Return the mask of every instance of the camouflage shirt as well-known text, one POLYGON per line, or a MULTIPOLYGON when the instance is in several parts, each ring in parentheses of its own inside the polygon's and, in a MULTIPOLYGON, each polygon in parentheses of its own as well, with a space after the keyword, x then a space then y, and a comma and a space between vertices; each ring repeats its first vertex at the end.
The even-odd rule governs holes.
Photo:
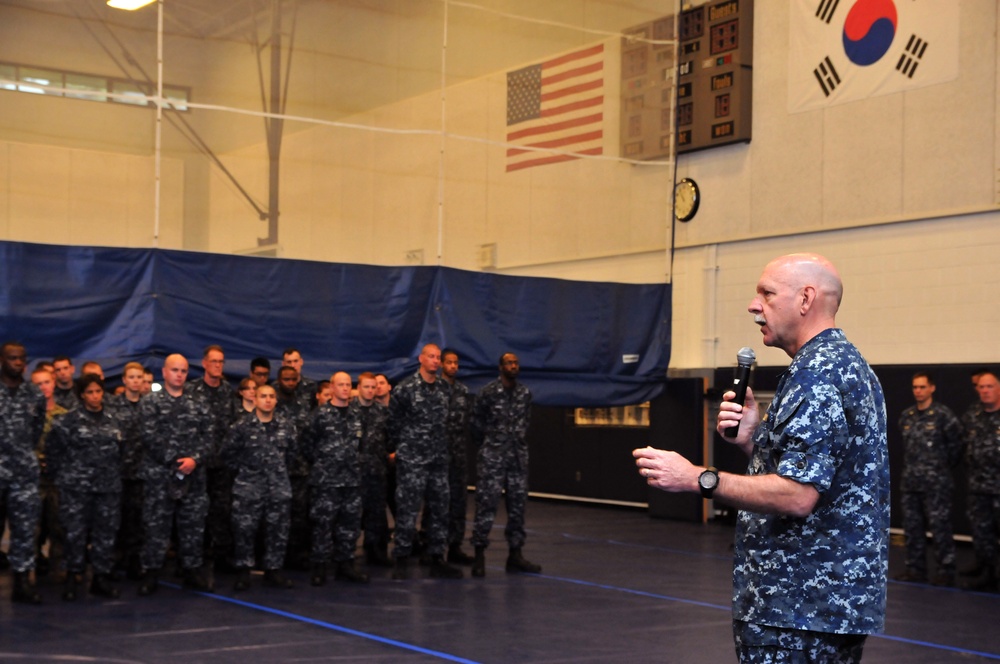
POLYGON ((7 482, 15 479, 32 483, 38 483, 40 475, 36 446, 43 432, 46 420, 46 399, 37 386, 25 380, 13 391, 8 387, 0 385, 0 472, 0 481, 7 482))
POLYGON ((456 379, 453 383, 444 382, 449 392, 449 402, 448 429, 449 441, 453 448, 462 449, 469 437, 470 418, 473 402, 472 396, 467 387, 456 379))
POLYGON ((234 492, 267 495, 282 498, 291 498, 291 487, 287 470, 287 463, 296 445, 296 431, 292 424, 279 415, 275 415, 270 423, 261 422, 255 413, 246 413, 231 426, 222 453, 222 458, 226 465, 236 473, 234 481, 234 492))
POLYGON ((389 412, 388 407, 376 402, 368 406, 362 406, 358 400, 353 400, 351 404, 351 408, 361 428, 360 450, 362 462, 366 468, 384 472, 386 465, 387 449, 386 428, 389 412))
POLYGON ((448 460, 447 428, 450 394, 443 378, 432 383, 425 381, 418 371, 399 383, 392 393, 389 405, 390 412, 389 427, 391 449, 396 452, 401 462, 439 462, 448 460))
POLYGON ((361 480, 360 463, 360 444, 362 433, 361 424, 350 406, 336 407, 328 404, 319 407, 311 420, 308 431, 303 437, 303 451, 306 459, 312 464, 308 483, 312 486, 343 487, 360 486, 361 480))
POLYGON ((827 329, 812 338, 800 349, 781 378, 777 392, 753 438, 754 446, 748 470, 749 475, 777 474, 797 482, 812 484, 821 495, 811 514, 805 518, 740 510, 735 545, 733 619, 775 627, 833 633, 876 633, 884 628, 889 531, 889 478, 884 397, 878 379, 858 351, 839 329, 827 329))
POLYGON ((121 451, 122 473, 124 479, 134 480, 140 478, 140 472, 142 456, 141 431, 141 399, 135 402, 129 401, 125 394, 112 395, 105 398, 105 410, 113 414, 119 421, 122 433, 121 451))
POLYGON ((985 411, 980 404, 975 404, 963 417, 966 433, 966 464, 968 471, 968 487, 970 493, 998 495, 1000 491, 1000 410, 992 412, 985 411))
POLYGON ((904 463, 901 485, 901 491, 924 492, 926 488, 952 484, 950 468, 960 460, 963 444, 962 425, 951 409, 933 401, 926 410, 919 410, 915 404, 903 411, 899 423, 904 443, 904 463))
POLYGON ((236 408, 238 404, 235 390, 224 378, 218 387, 208 386, 203 377, 191 381, 185 388, 185 392, 190 391, 192 395, 203 400, 206 404, 211 415, 211 434, 212 446, 207 462, 208 467, 217 468, 222 466, 221 451, 226 442, 230 426, 236 418, 236 408))
POLYGON ((505 389, 501 380, 497 379, 483 387, 475 399, 474 412, 472 420, 472 437, 486 452, 494 454, 519 454, 527 462, 527 446, 526 437, 530 420, 531 394, 528 388, 517 382, 511 390, 505 389))
POLYGON ((193 397, 187 388, 180 397, 173 397, 165 389, 144 396, 140 401, 141 430, 143 455, 143 479, 159 481, 168 480, 177 469, 177 459, 189 457, 195 460, 197 465, 194 473, 203 474, 203 463, 210 451, 212 419, 204 400, 193 397))
POLYGON ((122 490, 121 473, 121 452, 122 430, 120 421, 106 408, 95 413, 81 407, 54 418, 47 448, 48 465, 59 488, 91 493, 118 493, 122 490))

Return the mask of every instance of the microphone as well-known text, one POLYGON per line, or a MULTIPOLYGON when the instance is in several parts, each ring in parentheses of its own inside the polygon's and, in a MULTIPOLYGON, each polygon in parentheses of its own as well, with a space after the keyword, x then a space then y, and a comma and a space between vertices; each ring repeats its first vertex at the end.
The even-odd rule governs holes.
MULTIPOLYGON (((746 397, 746 393, 751 373, 751 368, 756 358, 755 353, 751 347, 743 347, 738 351, 737 356, 738 366, 734 377, 733 388, 736 394, 734 401, 742 406, 746 397)), ((728 437, 737 437, 739 430, 739 424, 726 429, 724 434, 728 437)))

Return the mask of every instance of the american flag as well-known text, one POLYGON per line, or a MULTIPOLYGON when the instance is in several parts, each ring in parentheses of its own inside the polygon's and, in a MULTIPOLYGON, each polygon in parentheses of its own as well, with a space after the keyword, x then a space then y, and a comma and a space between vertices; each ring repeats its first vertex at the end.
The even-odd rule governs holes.
MULTIPOLYGON (((507 73, 507 144, 544 148, 590 155, 602 154, 603 130, 604 44, 600 44, 507 73)), ((577 156, 510 147, 507 151, 507 172, 573 159, 577 156)))

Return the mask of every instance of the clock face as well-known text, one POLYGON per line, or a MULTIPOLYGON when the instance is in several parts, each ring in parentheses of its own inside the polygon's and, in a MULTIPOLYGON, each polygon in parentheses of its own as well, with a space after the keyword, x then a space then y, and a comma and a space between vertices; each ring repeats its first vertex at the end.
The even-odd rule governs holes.
POLYGON ((698 210, 700 199, 700 194, 698 186, 693 179, 685 178, 675 185, 674 206, 674 212, 675 216, 679 221, 686 222, 693 218, 698 210))

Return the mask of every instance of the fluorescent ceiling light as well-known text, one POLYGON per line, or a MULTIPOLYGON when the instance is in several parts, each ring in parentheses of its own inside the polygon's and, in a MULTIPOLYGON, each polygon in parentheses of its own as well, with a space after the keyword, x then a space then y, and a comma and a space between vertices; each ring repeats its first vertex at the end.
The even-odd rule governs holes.
POLYGON ((133 11, 143 7, 156 1, 157 0, 107 0, 107 5, 113 8, 121 9, 131 11, 133 11))

